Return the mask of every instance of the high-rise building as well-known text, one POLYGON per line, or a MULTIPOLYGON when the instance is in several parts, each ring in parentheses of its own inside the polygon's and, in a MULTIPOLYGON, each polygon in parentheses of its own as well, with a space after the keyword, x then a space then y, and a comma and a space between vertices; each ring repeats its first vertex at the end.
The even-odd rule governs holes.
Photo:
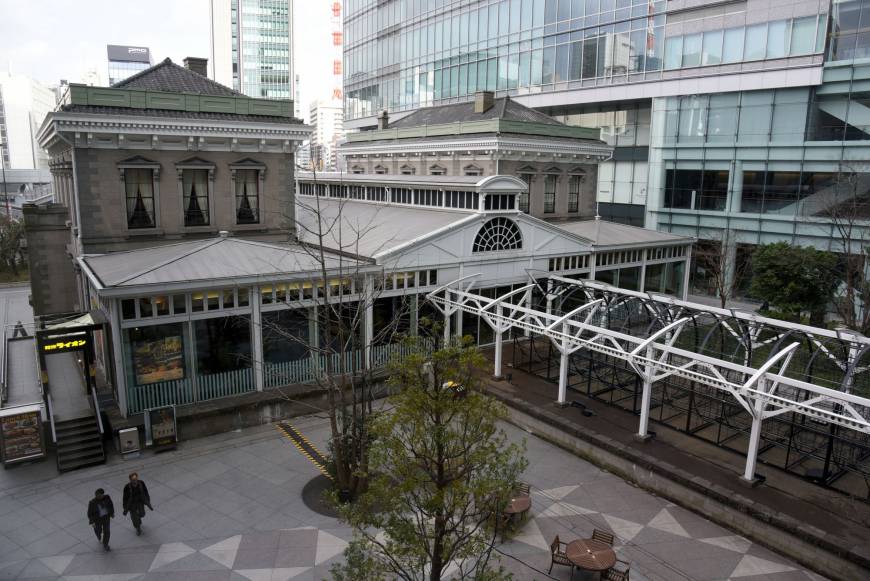
POLYGON ((311 160, 318 160, 319 165, 317 169, 326 170, 337 170, 337 151, 338 141, 344 137, 343 122, 343 114, 341 102, 333 100, 318 100, 310 104, 310 118, 309 123, 312 127, 311 141, 312 149, 311 160), (314 154, 315 148, 319 151, 318 156, 314 154))
POLYGON ((148 47, 119 45, 107 45, 108 73, 108 81, 111 86, 125 79, 152 66, 151 54, 148 47))
MULTIPOLYGON (((870 54, 870 3, 865 0, 797 0, 787 3, 765 0, 707 3, 690 0, 513 0, 409 2, 348 1, 344 22, 345 128, 373 129, 383 109, 395 120, 419 108, 471 99, 477 90, 492 90, 571 125, 601 128, 601 138, 615 147, 613 158, 599 166, 597 192, 601 217, 706 239, 726 253, 731 274, 757 244, 781 241, 844 252, 843 244, 832 233, 830 214, 843 209, 845 198, 858 200, 853 237, 866 239, 870 203, 870 133, 870 70, 865 63, 870 54)), ((695 276, 696 292, 709 292, 703 271, 695 276)))
POLYGON ((36 139, 37 131, 48 113, 55 108, 56 96, 52 89, 25 75, 0 72, 0 151, 3 167, 17 169, 48 169, 48 159, 46 153, 39 145, 36 139))
POLYGON ((295 82, 293 62, 293 0, 210 0, 210 40, 211 46, 210 75, 214 80, 252 97, 292 100, 295 95, 294 86, 295 82))

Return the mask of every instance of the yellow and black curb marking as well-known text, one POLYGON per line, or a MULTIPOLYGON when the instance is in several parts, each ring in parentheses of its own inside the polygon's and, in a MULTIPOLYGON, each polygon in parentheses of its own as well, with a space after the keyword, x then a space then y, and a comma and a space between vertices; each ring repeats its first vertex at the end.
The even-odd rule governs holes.
POLYGON ((325 476, 332 479, 326 467, 326 461, 322 453, 297 429, 287 422, 279 422, 276 427, 300 452, 304 456, 325 476))

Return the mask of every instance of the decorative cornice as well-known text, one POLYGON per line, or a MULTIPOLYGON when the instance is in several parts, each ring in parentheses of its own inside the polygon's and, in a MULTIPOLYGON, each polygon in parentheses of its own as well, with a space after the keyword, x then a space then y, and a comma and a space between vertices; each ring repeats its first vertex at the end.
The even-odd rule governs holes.
POLYGON ((369 155, 403 153, 450 153, 463 151, 489 154, 496 153, 536 153, 594 156, 608 158, 613 154, 612 146, 592 144, 580 144, 567 140, 535 140, 499 137, 489 137, 484 139, 475 139, 435 141, 418 140, 412 143, 402 143, 354 144, 346 143, 339 147, 340 155, 369 155))

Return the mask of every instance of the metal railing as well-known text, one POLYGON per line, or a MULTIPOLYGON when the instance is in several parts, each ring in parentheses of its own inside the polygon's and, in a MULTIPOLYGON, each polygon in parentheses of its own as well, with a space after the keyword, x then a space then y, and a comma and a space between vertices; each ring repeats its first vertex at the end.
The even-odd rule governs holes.
POLYGON ((92 387, 91 392, 94 405, 94 408, 100 433, 103 434, 105 433, 100 411, 100 408, 97 396, 96 389, 92 387))
POLYGON ((56 444, 57 440, 56 429, 54 417, 53 402, 50 393, 46 393, 46 399, 48 408, 48 412, 52 435, 52 442, 56 444))

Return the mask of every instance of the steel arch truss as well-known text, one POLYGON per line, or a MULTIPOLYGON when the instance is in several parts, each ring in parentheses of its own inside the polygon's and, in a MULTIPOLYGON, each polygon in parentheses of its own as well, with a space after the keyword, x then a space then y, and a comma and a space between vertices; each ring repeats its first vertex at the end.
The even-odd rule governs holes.
POLYGON ((712 388, 731 396, 753 418, 744 479, 753 480, 762 421, 788 412, 864 434, 870 434, 870 399, 852 393, 856 377, 866 375, 867 365, 862 360, 870 348, 870 340, 862 336, 799 325, 652 294, 624 290, 601 283, 553 276, 547 280, 544 309, 532 305, 533 283, 494 299, 472 292, 474 274, 440 287, 427 297, 448 319, 459 310, 479 317, 495 331, 495 376, 502 375, 502 334, 511 327, 548 338, 560 355, 558 404, 565 405, 570 354, 583 349, 627 362, 644 381, 638 436, 647 437, 652 383, 674 377, 712 388), (824 368, 824 381, 817 383, 807 369, 824 368), (799 352, 804 363, 803 369, 792 368, 799 352), (563 309, 568 296, 574 296, 569 310, 563 309))

